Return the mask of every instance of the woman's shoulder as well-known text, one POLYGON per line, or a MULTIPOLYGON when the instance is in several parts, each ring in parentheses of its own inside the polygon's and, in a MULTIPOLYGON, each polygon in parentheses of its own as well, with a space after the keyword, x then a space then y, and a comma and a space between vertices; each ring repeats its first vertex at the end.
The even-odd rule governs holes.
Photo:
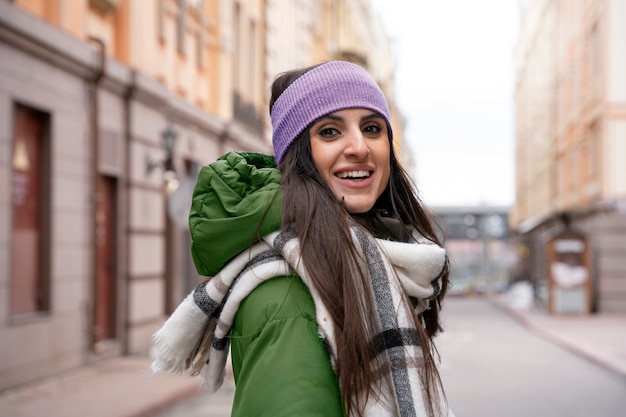
POLYGON ((272 321, 290 319, 303 319, 315 322, 315 306, 310 292, 298 275, 288 275, 275 277, 265 281, 258 285, 247 297, 243 299, 238 309, 235 319, 234 327, 241 335, 258 332, 268 323, 272 321))
POLYGON ((237 255, 258 241, 258 236, 264 236, 279 229, 281 222, 281 208, 280 173, 272 156, 246 152, 230 152, 200 170, 194 189, 189 216, 190 233, 192 238, 191 254, 198 273, 203 276, 215 276, 237 255))

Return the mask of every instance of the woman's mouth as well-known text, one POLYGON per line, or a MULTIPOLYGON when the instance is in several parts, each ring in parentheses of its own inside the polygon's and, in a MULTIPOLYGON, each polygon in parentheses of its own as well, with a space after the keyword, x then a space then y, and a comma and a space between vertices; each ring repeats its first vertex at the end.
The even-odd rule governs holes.
POLYGON ((342 179, 357 180, 362 180, 366 179, 370 177, 371 173, 370 171, 362 170, 359 170, 355 171, 345 171, 335 174, 338 178, 342 179))

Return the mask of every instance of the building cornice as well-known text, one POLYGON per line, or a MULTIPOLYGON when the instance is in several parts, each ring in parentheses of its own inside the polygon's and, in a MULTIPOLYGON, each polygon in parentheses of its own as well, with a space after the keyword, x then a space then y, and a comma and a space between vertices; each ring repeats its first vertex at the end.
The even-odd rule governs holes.
MULTIPOLYGON (((7 2, 0 1, 0 40, 18 49, 87 81, 94 80, 100 68, 100 51, 81 40, 7 2)), ((107 56, 104 65, 104 76, 100 84, 101 87, 118 95, 126 95, 131 91, 133 98, 157 108, 163 108, 164 113, 173 119, 191 123, 218 136, 225 135, 227 128, 226 121, 197 107, 178 96, 157 81, 107 56)))
POLYGON ((0 1, 0 40, 21 50, 29 53, 53 65, 57 66, 82 78, 89 79, 97 71, 99 58, 97 52, 78 39, 63 31, 5 1, 0 1))

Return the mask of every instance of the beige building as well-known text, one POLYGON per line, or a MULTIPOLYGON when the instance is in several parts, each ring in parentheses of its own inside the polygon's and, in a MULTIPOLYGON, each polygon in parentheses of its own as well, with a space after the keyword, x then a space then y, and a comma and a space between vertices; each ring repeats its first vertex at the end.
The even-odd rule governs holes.
POLYGON ((366 0, 0 0, 0 341, 0 390, 112 356, 147 353, 154 332, 173 309, 199 281, 189 254, 189 235, 186 224, 191 192, 199 168, 230 150, 272 151, 267 113, 268 87, 276 72, 342 57, 362 64, 375 76, 390 97, 397 141, 402 139, 402 121, 393 101, 393 61, 387 40, 366 0))
POLYGON ((562 234, 582 238, 581 253, 589 283, 584 289, 588 294, 589 311, 626 312, 626 50, 621 43, 626 37, 626 2, 619 0, 520 0, 521 22, 516 54, 517 61, 515 97, 516 103, 516 201, 510 217, 511 225, 518 233, 523 275, 549 291, 538 293, 546 303, 555 302, 551 292, 560 291, 554 284, 552 243, 562 234))

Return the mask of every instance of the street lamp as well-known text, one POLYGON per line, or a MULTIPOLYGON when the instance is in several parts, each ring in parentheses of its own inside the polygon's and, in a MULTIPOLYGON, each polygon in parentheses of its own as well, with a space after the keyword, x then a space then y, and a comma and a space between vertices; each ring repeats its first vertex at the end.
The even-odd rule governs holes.
POLYGON ((156 167, 162 166, 164 170, 164 176, 167 177, 173 174, 175 175, 175 171, 173 165, 173 156, 175 145, 177 140, 178 134, 171 126, 167 126, 161 133, 161 144, 166 153, 164 160, 152 160, 148 157, 146 161, 146 171, 149 175, 156 167))
POLYGON ((165 152, 165 158, 162 160, 151 160, 148 156, 146 160, 146 173, 149 175, 156 167, 163 167, 163 178, 166 184, 166 194, 168 195, 178 188, 179 183, 177 177, 174 167, 173 158, 175 146, 178 136, 177 130, 176 132, 170 124, 161 133, 161 145, 165 152))

